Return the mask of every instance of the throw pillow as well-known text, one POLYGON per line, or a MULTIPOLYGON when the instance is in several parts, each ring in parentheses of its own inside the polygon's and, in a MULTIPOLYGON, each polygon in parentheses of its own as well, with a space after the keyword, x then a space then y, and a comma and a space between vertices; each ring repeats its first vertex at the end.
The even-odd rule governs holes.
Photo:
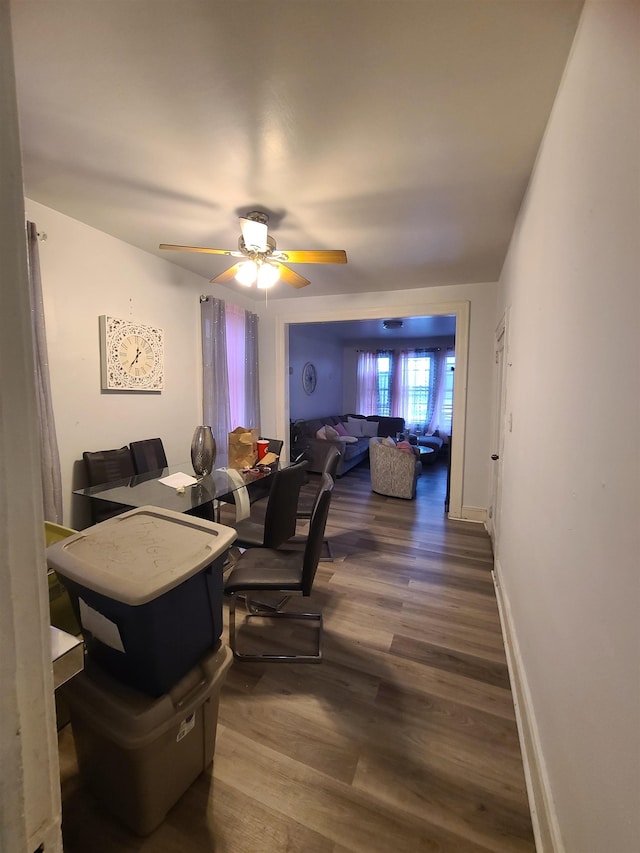
POLYGON ((364 422, 364 420, 359 418, 354 418, 348 417, 347 424, 347 429, 350 434, 357 437, 362 437, 362 425, 364 422))
POLYGON ((325 425, 324 428, 326 439, 335 441, 339 438, 339 434, 333 426, 329 425, 325 425))
POLYGON ((343 423, 339 422, 337 423, 336 423, 334 428, 340 436, 344 436, 349 435, 348 431, 345 427, 343 423))
POLYGON ((378 421, 371 421, 363 420, 362 423, 362 435, 368 437, 378 437, 378 421))
POLYGON ((324 426, 317 430, 316 434, 316 438, 326 440, 327 437, 325 433, 325 428, 324 426))
POLYGON ((412 454, 414 453, 412 445, 407 441, 403 440, 403 441, 398 442, 396 446, 398 450, 412 454))
POLYGON ((386 437, 382 438, 381 443, 385 446, 396 448, 396 444, 393 438, 389 437, 386 437))
POLYGON ((344 436, 339 436, 338 439, 340 442, 345 444, 352 443, 356 443, 358 442, 358 438, 354 436, 348 435, 344 436))

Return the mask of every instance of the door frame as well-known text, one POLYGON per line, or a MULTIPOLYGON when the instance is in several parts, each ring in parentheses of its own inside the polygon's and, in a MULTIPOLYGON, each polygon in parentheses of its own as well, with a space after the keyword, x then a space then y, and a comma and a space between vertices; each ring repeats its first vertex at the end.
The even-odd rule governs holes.
POLYGON ((501 318, 495 330, 494 343, 495 360, 493 418, 491 454, 497 455, 498 459, 492 461, 492 466, 490 496, 490 502, 487 519, 487 529, 491 539, 495 556, 498 550, 500 529, 500 519, 502 496, 502 472, 505 425, 507 361, 507 317, 506 312, 501 318))
MULTIPOLYGON (((448 315, 456 317, 456 337, 455 342, 456 368, 454 376, 453 423, 451 454, 451 468, 449 518, 463 519, 463 497, 469 339, 470 304, 467 299, 453 302, 417 303, 401 303, 381 307, 359 308, 354 317, 354 309, 330 310, 319 310, 314 314, 313 321, 318 323, 362 319, 384 319, 392 314, 399 317, 448 315)), ((277 435, 286 437, 284 451, 289 456, 289 356, 288 349, 290 324, 309 323, 309 310, 302 308, 285 315, 275 315, 274 323, 276 362, 274 395, 277 435)))

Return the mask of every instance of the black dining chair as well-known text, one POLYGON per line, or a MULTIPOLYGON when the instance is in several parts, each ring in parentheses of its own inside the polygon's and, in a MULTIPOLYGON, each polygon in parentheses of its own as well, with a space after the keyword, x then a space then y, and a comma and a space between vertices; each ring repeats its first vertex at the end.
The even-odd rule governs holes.
MULTIPOLYGON (((339 448, 332 445, 327 450, 321 474, 329 473, 335 483, 337 469, 341 456, 341 452, 339 448)), ((300 495, 297 511, 297 518, 303 520, 310 519, 316 500, 318 491, 314 493, 304 493, 300 495)), ((320 481, 318 492, 322 485, 322 479, 320 481)))
POLYGON ((234 546, 243 548, 258 547, 277 548, 296 534, 296 515, 300 490, 304 480, 307 465, 306 461, 276 471, 267 478, 272 481, 264 516, 264 523, 260 522, 251 517, 239 521, 232 525, 238 534, 234 546))
POLYGON ((278 456, 281 454, 284 442, 282 440, 264 437, 260 435, 259 440, 264 441, 264 440, 268 441, 267 453, 273 453, 278 456))
POLYGON ((129 446, 136 474, 141 474, 159 470, 164 468, 168 465, 166 456, 161 438, 153 438, 149 439, 131 442, 129 446))
MULTIPOLYGON (((269 496, 273 480, 269 477, 262 480, 257 481, 248 485, 247 490, 249 497, 250 505, 269 496)), ((281 454, 284 441, 277 439, 273 439, 260 436, 259 440, 268 440, 267 453, 272 453, 279 457, 281 454)), ((273 465, 279 465, 276 461, 273 465)))
MULTIPOLYGON (((93 486, 125 479, 134 476, 135 472, 130 449, 126 445, 118 449, 82 453, 89 486, 93 486)), ((93 524, 99 523, 133 508, 131 506, 91 498, 90 504, 93 524)))
MULTIPOLYGON (((327 451, 318 488, 315 493, 301 493, 299 498, 296 516, 298 520, 308 520, 310 519, 323 483, 322 475, 329 474, 335 483, 337 469, 341 457, 341 453, 340 449, 334 446, 330 446, 327 451)), ((320 562, 333 562, 334 558, 329 540, 325 538, 323 542, 324 553, 320 557, 320 562)), ((292 541, 291 545, 301 545, 306 542, 306 536, 298 535, 292 541)))
POLYGON ((250 548, 239 557, 225 582, 225 593, 229 598, 229 643, 235 657, 241 661, 259 661, 320 662, 322 658, 322 613, 289 611, 280 608, 252 610, 249 603, 254 594, 277 592, 286 596, 283 600, 287 601, 292 593, 300 592, 304 598, 310 595, 318 566, 333 486, 331 475, 323 474, 322 481, 310 522, 310 528, 304 551, 291 551, 269 548, 250 548), (318 624, 317 647, 314 654, 303 654, 245 653, 238 651, 235 613, 237 601, 241 596, 246 599, 248 612, 244 616, 245 624, 254 619, 312 620, 318 624))

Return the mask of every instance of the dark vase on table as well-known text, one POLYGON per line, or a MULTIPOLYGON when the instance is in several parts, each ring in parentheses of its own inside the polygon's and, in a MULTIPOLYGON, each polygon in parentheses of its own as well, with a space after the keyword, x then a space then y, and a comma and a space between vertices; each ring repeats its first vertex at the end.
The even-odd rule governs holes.
POLYGON ((191 459, 193 468, 196 475, 202 477, 212 472, 215 463, 216 455, 216 443, 210 426, 199 426, 195 429, 191 445, 191 459))

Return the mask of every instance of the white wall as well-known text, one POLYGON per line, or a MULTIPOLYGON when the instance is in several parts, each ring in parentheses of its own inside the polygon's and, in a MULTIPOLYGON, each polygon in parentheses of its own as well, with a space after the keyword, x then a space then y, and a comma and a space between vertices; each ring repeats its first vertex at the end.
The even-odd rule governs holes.
POLYGON ((587 2, 500 282, 500 309, 509 308, 509 328, 506 411, 513 414, 513 432, 506 433, 503 451, 502 515, 497 551, 500 580, 520 657, 521 675, 531 701, 527 713, 543 759, 542 774, 551 801, 549 817, 557 846, 571 853, 631 853, 640 849, 639 535, 640 495, 639 339, 640 113, 640 3, 587 2))
MULTIPOLYGON (((260 336, 261 364, 288 364, 285 353, 283 357, 279 350, 277 327, 281 322, 329 322, 337 320, 392 316, 414 316, 438 313, 438 306, 467 301, 470 306, 469 354, 468 359, 467 416, 462 485, 462 503, 469 509, 468 517, 476 517, 488 507, 490 463, 493 352, 497 283, 425 288, 416 290, 324 297, 307 297, 303 300, 294 298, 272 301, 266 314, 261 317, 260 336)), ((276 430, 278 421, 277 403, 286 395, 276 394, 262 398, 262 429, 276 430)))
POLYGON ((72 488, 82 485, 82 451, 116 448, 135 440, 158 436, 162 438, 170 465, 188 461, 191 436, 202 415, 200 311, 200 293, 212 294, 247 307, 251 305, 228 290, 211 286, 206 280, 38 203, 26 200, 26 214, 48 238, 39 244, 52 391, 63 482, 65 523, 78 528, 89 522, 84 499, 72 497, 72 488), (164 328, 165 352, 165 388, 161 393, 101 392, 98 318, 102 313, 164 328))

